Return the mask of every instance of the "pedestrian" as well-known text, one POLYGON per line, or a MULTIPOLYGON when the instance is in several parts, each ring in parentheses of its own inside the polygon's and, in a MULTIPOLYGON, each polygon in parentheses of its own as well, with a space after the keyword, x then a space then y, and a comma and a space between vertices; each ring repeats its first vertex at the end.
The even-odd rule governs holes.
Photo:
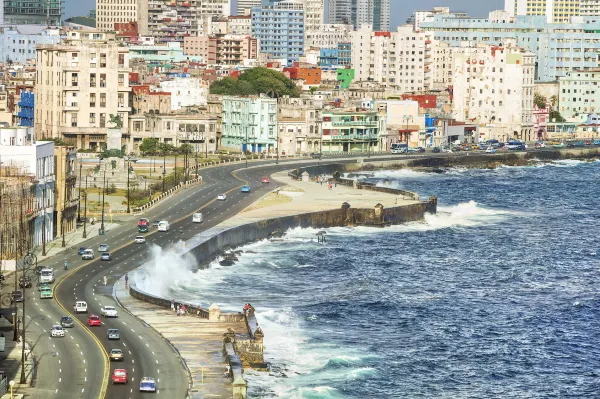
POLYGON ((332 189, 332 185, 330 181, 328 184, 328 189, 331 190, 332 189))
POLYGON ((176 315, 179 316, 180 312, 180 307, 178 304, 176 307, 176 315))
POLYGON ((171 310, 174 311, 175 311, 175 306, 174 299, 171 299, 171 310))
POLYGON ((197 316, 200 316, 201 307, 199 303, 197 306, 197 316))
POLYGON ((128 275, 126 272, 125 279, 125 287, 127 290, 128 284, 128 275))
POLYGON ((322 175, 320 181, 321 185, 323 185, 323 184, 324 179, 322 175))
POLYGON ((186 312, 186 306, 184 305, 182 305, 181 310, 181 315, 184 316, 186 312))
POLYGON ((334 187, 337 187, 337 180, 334 180, 334 187))

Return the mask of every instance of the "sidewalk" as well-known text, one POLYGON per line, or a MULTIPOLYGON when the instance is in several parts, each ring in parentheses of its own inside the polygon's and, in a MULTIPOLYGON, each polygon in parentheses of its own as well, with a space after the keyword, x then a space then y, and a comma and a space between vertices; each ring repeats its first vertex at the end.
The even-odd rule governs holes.
MULTIPOLYGON (((0 367, 9 381, 13 380, 15 384, 13 388, 13 394, 25 394, 28 389, 31 389, 30 386, 33 375, 33 357, 27 343, 25 350, 26 359, 25 364, 25 372, 27 384, 20 384, 21 370, 21 366, 22 346, 21 342, 17 342, 13 341, 13 325, 4 318, 0 318, 0 331, 5 338, 5 348, 4 352, 0 352, 0 367)), ((11 396, 5 394, 2 398, 11 396)))
POLYGON ((132 314, 153 328, 176 348, 185 362, 192 376, 192 387, 189 398, 232 398, 232 384, 230 379, 223 377, 226 369, 222 353, 223 335, 229 327, 238 333, 246 332, 244 323, 213 322, 190 315, 177 317, 174 313, 169 310, 131 297, 124 286, 124 279, 122 278, 114 285, 114 293, 121 305, 132 314), (204 383, 202 383, 202 363, 204 363, 204 383))

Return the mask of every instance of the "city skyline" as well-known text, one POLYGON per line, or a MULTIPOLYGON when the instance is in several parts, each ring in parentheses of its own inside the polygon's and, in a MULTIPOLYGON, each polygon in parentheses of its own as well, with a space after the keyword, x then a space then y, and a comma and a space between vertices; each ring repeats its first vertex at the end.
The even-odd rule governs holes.
MULTIPOLYGON (((504 0, 492 0, 485 2, 474 2, 471 0, 421 0, 418 9, 423 10, 431 9, 436 6, 447 6, 454 10, 467 12, 470 16, 481 17, 485 17, 489 11, 504 8, 504 0)), ((413 9, 406 7, 407 2, 400 0, 391 0, 390 30, 395 30, 395 27, 404 24, 407 17, 411 15, 417 8, 413 9)), ((88 15, 89 11, 95 8, 96 0, 65 0, 65 18, 76 16, 83 16, 88 15)), ((232 5, 231 9, 235 12, 237 9, 237 0, 232 0, 232 5)))

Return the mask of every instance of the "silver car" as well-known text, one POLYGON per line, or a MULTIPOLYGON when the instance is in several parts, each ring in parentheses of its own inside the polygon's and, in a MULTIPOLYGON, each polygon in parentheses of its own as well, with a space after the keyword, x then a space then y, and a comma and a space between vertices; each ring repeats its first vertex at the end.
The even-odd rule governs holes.
POLYGON ((120 334, 118 329, 108 329, 107 334, 107 338, 110 340, 120 340, 120 334))
POLYGON ((98 247, 98 252, 108 252, 109 250, 109 246, 106 244, 100 244, 98 247))

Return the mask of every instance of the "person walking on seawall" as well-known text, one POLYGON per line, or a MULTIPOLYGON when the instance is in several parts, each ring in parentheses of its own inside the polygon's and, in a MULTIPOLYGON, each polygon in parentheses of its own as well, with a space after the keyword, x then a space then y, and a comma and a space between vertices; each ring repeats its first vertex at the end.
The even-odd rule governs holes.
POLYGON ((177 305, 176 310, 176 315, 179 316, 180 314, 180 307, 181 306, 177 305))
POLYGON ((174 311, 175 311, 175 306, 174 299, 171 299, 171 310, 174 311))
POLYGON ((128 275, 126 272, 125 279, 125 287, 127 290, 128 286, 128 275))

